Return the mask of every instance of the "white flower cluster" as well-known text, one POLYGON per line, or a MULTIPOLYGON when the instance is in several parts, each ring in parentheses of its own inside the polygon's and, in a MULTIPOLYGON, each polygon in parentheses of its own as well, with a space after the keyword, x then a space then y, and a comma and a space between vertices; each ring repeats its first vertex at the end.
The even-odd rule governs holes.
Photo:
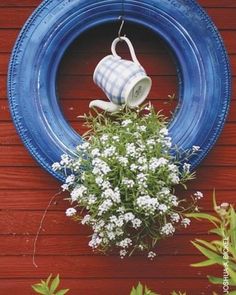
POLYGON ((185 228, 190 225, 191 220, 188 218, 184 218, 181 222, 181 223, 185 228))
POLYGON ((102 175, 102 176, 107 174, 107 173, 111 171, 110 167, 109 167, 105 161, 99 158, 94 158, 96 159, 92 160, 93 169, 92 172, 95 176, 98 175, 102 175))
MULTIPOLYGON (((122 113, 118 119, 113 121, 109 117, 104 120, 94 118, 90 122, 95 120, 96 131, 89 137, 89 141, 81 144, 77 147, 77 157, 72 158, 68 155, 62 155, 61 160, 52 165, 53 170, 67 173, 62 189, 70 192, 70 200, 73 207, 66 210, 66 216, 79 215, 78 207, 84 207, 87 213, 81 219, 81 223, 91 226, 94 232, 88 245, 94 249, 100 248, 104 250, 114 247, 119 249, 120 257, 123 258, 134 250, 147 251, 149 259, 153 259, 157 254, 151 250, 156 241, 167 236, 173 235, 177 226, 187 227, 190 223, 189 219, 184 217, 181 210, 178 210, 179 200, 173 193, 173 186, 180 183, 182 184, 192 177, 190 164, 186 160, 182 166, 177 157, 173 156, 173 147, 164 118, 156 114, 154 108, 150 105, 142 110, 146 112, 143 116, 135 111, 129 111, 122 113)), ((202 198, 202 192, 195 192, 193 200, 202 198)), ((199 148, 195 146, 190 150, 194 154, 199 148)))
POLYGON ((175 228, 172 223, 166 223, 161 229, 161 234, 164 235, 168 236, 173 234, 175 232, 175 228))
POLYGON ((158 208, 159 204, 157 198, 153 198, 147 195, 142 196, 138 197, 136 202, 138 207, 146 212, 146 215, 150 214, 153 215, 158 208))
POLYGON ((131 179, 124 178, 122 181, 123 184, 128 188, 132 188, 135 184, 135 182, 131 179))
POLYGON ((73 190, 72 190, 70 194, 71 198, 71 199, 73 202, 77 201, 84 196, 84 195, 87 191, 87 188, 83 185, 79 185, 75 186, 73 190))
POLYGON ((77 209, 72 208, 68 208, 66 211, 66 216, 70 217, 75 215, 77 211, 75 210, 77 209))
POLYGON ((151 260, 152 260, 156 257, 156 253, 152 251, 151 250, 148 254, 148 258, 151 260))
POLYGON ((195 198, 198 199, 202 199, 203 197, 203 193, 199 191, 195 192, 197 193, 194 193, 195 198))

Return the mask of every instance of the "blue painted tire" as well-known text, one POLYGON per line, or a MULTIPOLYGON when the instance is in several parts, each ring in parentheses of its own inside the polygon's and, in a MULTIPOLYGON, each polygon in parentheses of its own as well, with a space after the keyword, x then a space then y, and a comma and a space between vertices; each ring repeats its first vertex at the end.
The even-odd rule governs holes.
POLYGON ((193 170, 207 154, 217 139, 224 125, 229 106, 231 88, 230 71, 226 52, 222 41, 214 25, 202 8, 193 0, 180 1, 174 0, 123 0, 45 0, 35 11, 24 26, 17 40, 10 62, 8 80, 8 90, 10 106, 15 126, 25 145, 36 160, 49 172, 57 178, 63 181, 65 177, 58 172, 54 172, 51 167, 52 163, 59 160, 61 154, 66 153, 73 155, 75 148, 82 140, 79 134, 75 132, 63 116, 60 107, 56 91, 56 76, 59 64, 66 49, 82 32, 100 24, 116 21, 124 10, 124 18, 128 21, 142 25, 152 30, 163 38, 172 50, 174 54, 179 77, 180 100, 176 111, 170 124, 169 129, 174 143, 185 150, 195 145, 202 147, 200 153, 190 159, 193 170))

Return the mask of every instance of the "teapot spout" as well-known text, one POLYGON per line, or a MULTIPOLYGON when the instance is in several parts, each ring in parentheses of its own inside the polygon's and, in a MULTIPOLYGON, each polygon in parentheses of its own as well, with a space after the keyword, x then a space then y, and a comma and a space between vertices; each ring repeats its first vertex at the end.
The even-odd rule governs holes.
POLYGON ((122 106, 114 104, 115 103, 99 100, 94 100, 90 102, 89 106, 90 108, 95 107, 97 107, 105 111, 110 112, 115 112, 122 109, 122 106))

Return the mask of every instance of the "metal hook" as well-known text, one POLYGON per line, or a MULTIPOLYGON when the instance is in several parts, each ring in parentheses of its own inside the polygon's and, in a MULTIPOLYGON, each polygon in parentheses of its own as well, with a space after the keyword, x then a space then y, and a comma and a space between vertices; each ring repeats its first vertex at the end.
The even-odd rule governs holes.
MULTIPOLYGON (((124 20, 122 16, 120 16, 119 19, 122 20, 118 33, 118 37, 120 40, 121 41, 122 41, 121 36, 121 32, 124 25, 125 20, 124 20)), ((126 36, 125 34, 124 37, 126 36)))

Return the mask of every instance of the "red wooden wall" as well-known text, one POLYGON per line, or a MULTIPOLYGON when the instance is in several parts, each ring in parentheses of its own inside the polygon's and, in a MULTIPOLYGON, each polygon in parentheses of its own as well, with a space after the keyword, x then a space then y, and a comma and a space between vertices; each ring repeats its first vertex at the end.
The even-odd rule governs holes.
MULTIPOLYGON (((39 239, 36 261, 39 267, 36 269, 32 264, 32 254, 33 242, 42 214, 50 199, 58 190, 59 184, 31 158, 17 135, 9 113, 6 88, 7 67, 12 47, 21 27, 31 13, 41 0, 0 0, 0 294, 33 294, 29 285, 53 273, 60 273, 64 286, 71 289, 70 294, 89 295, 102 294, 127 295, 133 284, 140 280, 165 295, 174 289, 188 291, 188 295, 211 294, 211 290, 222 290, 210 286, 206 278, 207 273, 223 273, 219 268, 199 269, 190 268, 189 264, 202 259, 190 243, 195 237, 207 237, 207 224, 194 222, 190 228, 179 233, 174 237, 160 243, 158 250, 159 256, 152 263, 144 257, 135 257, 121 261, 117 256, 103 256, 93 254, 87 245, 89 230, 71 221, 65 217, 64 211, 67 205, 61 195, 49 210, 39 239)), ((204 6, 220 30, 230 56, 233 75, 233 96, 231 109, 225 128, 216 145, 197 171, 197 179, 191 183, 189 192, 195 189, 204 191, 205 197, 201 204, 204 211, 212 211, 211 196, 213 188, 216 188, 218 201, 235 202, 236 182, 236 48, 236 0, 199 0, 200 4, 204 6)), ((81 133, 83 129, 76 117, 88 110, 89 99, 103 97, 103 95, 92 82, 91 74, 97 62, 108 53, 110 44, 117 32, 117 24, 94 29, 75 42, 68 51, 63 60, 58 76, 58 89, 63 111, 75 129, 81 133)), ((164 45, 156 36, 142 28, 126 24, 124 31, 133 41, 139 59, 153 79, 153 87, 150 98, 158 108, 164 108, 166 113, 174 108, 175 102, 170 105, 166 99, 167 95, 177 92, 177 82, 174 64, 164 45)), ((120 52, 128 57, 126 48, 120 47, 120 52)))

